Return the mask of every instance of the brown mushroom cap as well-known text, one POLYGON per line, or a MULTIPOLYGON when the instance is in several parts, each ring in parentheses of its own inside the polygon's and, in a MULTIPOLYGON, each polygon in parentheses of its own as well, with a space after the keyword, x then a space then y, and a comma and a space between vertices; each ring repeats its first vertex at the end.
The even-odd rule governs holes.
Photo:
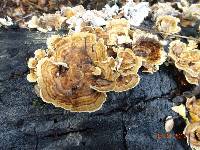
POLYGON ((91 87, 96 90, 98 91, 105 92, 112 91, 115 85, 115 81, 119 76, 120 75, 116 70, 116 62, 114 58, 113 57, 109 57, 107 51, 106 47, 102 44, 104 43, 102 39, 100 39, 97 44, 93 47, 94 49, 93 51, 89 52, 89 54, 93 60, 94 64, 99 68, 101 69, 101 74, 102 75, 96 76, 100 78, 96 80, 92 85, 91 87))
MULTIPOLYGON (((137 73, 142 64, 142 59, 134 54, 131 49, 119 47, 106 47, 103 35, 96 38, 96 33, 82 32, 78 32, 63 37, 59 36, 54 36, 47 40, 48 48, 47 50, 37 50, 35 53, 35 58, 32 60, 37 60, 35 64, 30 67, 31 75, 30 73, 27 77, 31 83, 37 81, 38 87, 40 91, 40 95, 44 101, 71 111, 84 112, 89 112, 99 110, 106 99, 106 92, 113 91, 120 92, 131 89, 137 85, 140 79, 137 73)), ((31 64, 30 60, 29 64, 31 64)))
POLYGON ((171 42, 169 48, 169 52, 168 56, 172 58, 174 62, 176 67, 181 70, 183 70, 187 81, 191 84, 195 84, 198 85, 200 80, 200 52, 197 48, 198 46, 196 42, 191 40, 189 40, 189 44, 186 45, 186 44, 178 40, 171 42))
POLYGON ((117 73, 116 68, 116 63, 114 58, 110 57, 107 57, 109 58, 105 61, 100 62, 96 62, 97 66, 100 68, 104 79, 106 79, 110 81, 114 81, 119 77, 119 73, 117 73))
POLYGON ((130 75, 122 76, 118 77, 115 84, 114 91, 117 92, 121 92, 126 91, 133 88, 138 85, 138 84, 140 80, 140 79, 139 75, 135 74, 128 74, 130 75))
POLYGON ((55 51, 50 59, 47 57, 40 60, 37 66, 37 73, 38 77, 37 81, 39 86, 42 99, 47 102, 71 111, 86 111, 88 112, 98 110, 106 99, 105 93, 99 92, 91 88, 92 83, 96 81, 95 77, 93 74, 93 70, 94 66, 93 65, 92 60, 88 54, 89 51, 92 51, 93 47, 96 43, 96 40, 94 34, 86 33, 80 33, 78 34, 74 34, 70 36, 64 37, 60 40, 55 43, 55 51))
POLYGON ((106 30, 106 29, 101 28, 103 27, 97 27, 85 26, 81 28, 81 32, 87 32, 92 33, 96 35, 97 39, 101 39, 101 37, 104 41, 104 44, 106 44, 106 46, 109 41, 109 35, 107 31, 106 30))
POLYGON ((197 99, 194 97, 190 98, 188 98, 186 103, 186 107, 189 112, 189 114, 191 118, 190 122, 193 122, 191 123, 195 122, 199 122, 200 120, 200 99, 197 99))
POLYGON ((36 75, 35 69, 30 68, 30 72, 27 76, 27 80, 30 82, 36 82, 37 80, 37 73, 36 75))
POLYGON ((184 74, 187 81, 191 84, 199 85, 200 81, 200 77, 198 76, 199 77, 194 77, 192 76, 188 73, 184 71, 184 74))
POLYGON ((194 122, 196 123, 192 123, 188 125, 185 129, 184 134, 186 135, 188 143, 192 146, 190 147, 196 148, 200 146, 200 122, 194 122))
POLYGON ((164 15, 166 16, 158 16, 156 20, 156 25, 158 30, 165 33, 166 34, 172 34, 180 32, 181 28, 178 25, 178 24, 180 21, 180 19, 169 15, 164 15))
POLYGON ((125 76, 131 74, 137 74, 137 73, 139 69, 142 65, 142 60, 141 58, 136 56, 131 49, 126 48, 125 50, 123 49, 121 49, 117 50, 117 58, 118 62, 117 67, 117 71, 121 73, 120 74, 125 76))
POLYGON ((62 16, 60 15, 62 14, 42 14, 44 15, 39 17, 33 16, 32 18, 28 23, 29 28, 36 28, 40 31, 43 32, 52 31, 50 30, 54 29, 56 30, 61 29, 61 27, 64 22, 67 18, 62 16))
MULTIPOLYGON (((94 111, 100 108, 100 107, 103 103, 105 101, 106 97, 105 93, 101 93, 94 90, 90 88, 90 84, 87 82, 90 82, 91 74, 77 68, 76 65, 69 65, 69 68, 65 68, 64 66, 54 64, 49 58, 45 58, 40 61, 39 62, 37 66, 37 73, 38 77, 37 81, 40 89, 40 93, 42 98, 45 102, 54 104, 56 106, 72 111, 94 111)), ((86 68, 89 69, 89 66, 85 66, 86 68)))
POLYGON ((178 60, 176 59, 179 58, 182 52, 186 51, 186 44, 182 42, 179 40, 174 40, 176 41, 172 41, 169 46, 169 51, 168 56, 171 57, 174 61, 178 60))
POLYGON ((159 41, 157 36, 147 33, 144 32, 139 30, 136 30, 133 34, 133 44, 132 49, 135 55, 140 57, 143 58, 143 66, 144 66, 146 70, 144 71, 152 73, 157 71, 159 69, 159 65, 161 65, 166 59, 166 54, 164 51, 163 47, 159 41))
POLYGON ((38 62, 35 58, 31 57, 30 59, 29 57, 28 64, 28 68, 36 68, 36 66, 38 62))
POLYGON ((122 18, 123 19, 114 19, 107 22, 106 26, 106 30, 109 36, 109 38, 107 44, 108 45, 115 45, 119 44, 119 42, 118 38, 121 36, 123 36, 125 40, 124 41, 124 42, 129 41, 130 41, 129 38, 130 40, 129 33, 130 25, 126 19, 122 18))
POLYGON ((194 77, 197 77, 200 73, 200 51, 198 50, 194 50, 190 51, 187 51, 182 53, 179 59, 176 63, 176 67, 180 69, 185 71, 190 74, 194 77))

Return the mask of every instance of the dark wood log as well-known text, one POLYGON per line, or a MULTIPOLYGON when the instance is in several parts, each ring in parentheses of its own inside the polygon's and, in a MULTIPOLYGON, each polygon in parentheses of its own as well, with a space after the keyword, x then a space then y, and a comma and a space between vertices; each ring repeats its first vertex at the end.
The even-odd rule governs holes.
POLYGON ((26 77, 28 71, 27 64, 27 59, 33 55, 34 50, 41 48, 46 48, 46 38, 55 33, 40 33, 35 31, 31 31, 15 29, 0 30, 0 149, 43 149, 47 150, 70 149, 95 149, 108 150, 106 149, 121 150, 127 149, 134 150, 169 150, 176 149, 180 150, 189 149, 183 136, 179 138, 174 135, 182 130, 184 122, 179 118, 175 121, 175 130, 169 133, 170 137, 165 133, 164 126, 164 121, 167 115, 177 116, 171 109, 172 105, 173 92, 179 90, 178 82, 172 66, 167 67, 163 65, 159 71, 153 74, 144 73, 140 72, 141 77, 141 81, 139 85, 133 89, 126 92, 120 93, 110 92, 106 101, 100 111, 92 113, 71 113, 60 108, 56 108, 52 105, 43 103, 41 99, 37 97, 34 91, 33 85, 27 82, 26 77))

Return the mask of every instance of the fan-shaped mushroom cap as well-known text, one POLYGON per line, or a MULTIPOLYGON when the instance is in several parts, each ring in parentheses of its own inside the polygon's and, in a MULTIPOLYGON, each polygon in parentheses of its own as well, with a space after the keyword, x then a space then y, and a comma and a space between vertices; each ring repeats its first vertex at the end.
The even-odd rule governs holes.
POLYGON ((39 49, 35 51, 34 54, 36 59, 39 60, 45 57, 46 55, 46 54, 45 50, 39 49))
POLYGON ((136 56, 138 56, 142 58, 143 60, 143 66, 144 66, 146 70, 144 71, 152 73, 157 71, 159 69, 159 65, 161 65, 166 59, 166 54, 161 43, 159 41, 157 36, 152 34, 143 32, 144 31, 136 30, 133 34, 133 44, 132 49, 136 56))
POLYGON ((32 69, 31 67, 30 72, 27 76, 27 80, 30 82, 36 82, 37 81, 37 77, 35 69, 32 69))
POLYGON ((122 18, 123 19, 114 19, 107 22, 106 27, 106 31, 108 32, 109 36, 109 40, 107 44, 110 45, 122 44, 124 41, 125 43, 127 42, 131 42, 130 38, 128 33, 130 28, 130 25, 126 19, 122 18), (123 42, 122 41, 119 37, 124 38, 123 42))
POLYGON ((28 63, 28 67, 31 68, 36 68, 36 66, 38 62, 35 58, 31 57, 30 59, 29 57, 28 63))
POLYGON ((62 16, 59 14, 42 14, 44 15, 40 17, 34 16, 32 18, 28 23, 28 27, 31 28, 37 28, 39 31, 44 32, 51 31, 53 29, 58 30, 59 28, 60 30, 63 23, 67 18, 62 16))
POLYGON ((178 25, 178 24, 180 21, 181 20, 177 18, 169 15, 164 15, 166 16, 158 16, 156 20, 156 25, 158 30, 165 33, 166 34, 172 34, 180 32, 181 28, 178 25))
POLYGON ((199 149, 200 145, 200 122, 194 122, 196 123, 192 123, 188 125, 187 126, 185 129, 184 134, 186 135, 188 143, 191 147, 195 149, 199 149))
POLYGON ((191 118, 190 122, 199 122, 200 120, 200 99, 197 99, 194 97, 190 98, 188 98, 186 103, 186 107, 189 112, 190 118, 191 118))
POLYGON ((190 75, 190 74, 184 71, 184 73, 185 77, 188 82, 188 83, 192 84, 199 85, 200 81, 200 77, 198 76, 199 77, 194 77, 190 75))
MULTIPOLYGON (((111 57, 109 57, 111 61, 112 59, 111 64, 112 64, 110 67, 109 65, 107 69, 102 68, 102 70, 106 71, 104 76, 105 76, 103 82, 102 81, 100 82, 99 83, 103 83, 105 85, 98 84, 98 82, 99 80, 97 82, 93 88, 99 91, 111 91, 120 92, 128 90, 135 87, 139 82, 140 79, 137 73, 142 64, 142 59, 134 55, 133 51, 131 49, 127 49, 119 48, 121 49, 117 50, 117 59, 115 65, 114 63, 114 59, 111 57)), ((105 67, 107 67, 105 65, 101 64, 102 65, 105 67)))
MULTIPOLYGON (((58 63, 54 63, 51 58, 45 58, 39 61, 37 68, 37 73, 38 77, 37 81, 39 86, 42 99, 46 102, 54 104, 56 106, 73 111, 94 111, 100 108, 104 101, 106 97, 105 93, 101 93, 94 90, 89 87, 93 79, 92 71, 90 71, 91 65, 89 61, 88 63, 89 57, 87 53, 81 55, 83 49, 77 46, 78 47, 74 47, 72 55, 70 55, 70 50, 68 47, 68 55, 66 50, 64 51, 66 59, 62 60, 69 63, 65 66, 58 63), (79 57, 79 59, 76 58, 79 57)), ((71 43, 66 43, 66 46, 73 44, 71 43)))
POLYGON ((102 38, 104 40, 104 44, 107 44, 109 37, 109 35, 106 31, 106 30, 101 27, 93 27, 89 26, 85 26, 81 28, 81 32, 87 32, 95 34, 97 38, 98 39, 102 38))
POLYGON ((174 61, 178 59, 176 58, 179 58, 182 52, 186 51, 186 44, 182 42, 179 40, 174 40, 176 41, 172 41, 169 46, 169 51, 168 56, 172 58, 174 61))
POLYGON ((104 101, 105 101, 106 97, 105 93, 102 93, 95 91, 89 87, 88 82, 83 80, 85 78, 89 79, 89 75, 85 74, 86 73, 79 71, 81 70, 77 70, 70 66, 69 70, 65 70, 65 66, 63 70, 61 70, 59 65, 54 65, 49 58, 45 58, 40 61, 37 67, 37 71, 38 77, 37 81, 40 89, 40 95, 45 102, 50 103, 58 107, 61 107, 68 110, 73 111, 88 111, 86 112, 94 111, 100 108, 104 101))
POLYGON ((142 65, 142 58, 136 56, 131 49, 126 48, 125 51, 122 47, 121 49, 117 50, 117 70, 121 75, 125 76, 131 74, 137 74, 137 73, 139 69, 142 65))
MULTIPOLYGON (((84 111, 89 112, 98 110, 104 102, 106 98, 105 92, 113 91, 120 92, 131 89, 137 85, 140 79, 137 73, 142 64, 142 58, 135 55, 131 49, 115 46, 106 46, 106 34, 102 28, 88 28, 89 32, 81 32, 73 33, 64 37, 58 36, 51 37, 47 40, 48 48, 46 51, 40 49, 35 52, 35 57, 29 60, 30 71, 31 71, 27 78, 31 83, 37 81, 40 91, 40 95, 44 101, 71 111, 83 112, 84 111)), ((124 35, 129 34, 124 29, 124 35)), ((120 30, 116 32, 117 37, 120 32, 120 30)))
POLYGON ((180 69, 185 71, 190 74, 194 77, 197 77, 200 73, 200 51, 198 50, 192 50, 194 51, 189 51, 183 52, 180 56, 179 60, 176 62, 175 63, 176 67, 180 69))
POLYGON ((175 64, 175 65, 178 69, 183 70, 185 75, 186 79, 189 83, 198 85, 200 80, 200 52, 197 48, 198 46, 196 42, 191 40, 189 40, 189 44, 186 45, 186 44, 178 40, 171 42, 169 48, 169 52, 168 56, 170 57, 174 60, 175 64))
POLYGON ((115 59, 111 57, 107 57, 109 58, 105 61, 97 62, 96 61, 96 65, 100 68, 104 79, 106 79, 110 81, 114 81, 119 77, 119 73, 117 73, 116 68, 116 66, 115 59))
POLYGON ((94 63, 101 69, 101 75, 99 76, 100 78, 95 81, 91 86, 91 88, 92 88, 98 91, 102 92, 106 92, 113 91, 114 85, 115 87, 115 83, 116 79, 121 75, 116 71, 116 64, 114 58, 110 57, 107 57, 109 58, 105 61, 98 61, 94 63))
POLYGON ((128 74, 130 75, 122 76, 121 74, 121 76, 117 78, 114 89, 115 92, 121 92, 126 91, 133 88, 138 85, 138 84, 140 80, 140 78, 138 74, 128 74))
MULTIPOLYGON (((42 99, 46 102, 51 103, 56 106, 72 111, 86 111, 88 112, 98 110, 106 99, 106 94, 102 92, 99 92, 91 88, 91 86, 99 77, 93 73, 95 67, 90 56, 89 57, 89 52, 93 51, 93 45, 95 50, 100 47, 97 43, 95 35, 90 33, 80 33, 75 33, 66 37, 63 37, 59 40, 54 40, 54 45, 53 43, 55 49, 52 57, 46 57, 40 60, 37 66, 37 81, 39 86, 42 99)), ((103 47, 100 48, 104 48, 104 45, 99 44, 103 47)), ((101 57, 102 55, 98 56, 101 57)))

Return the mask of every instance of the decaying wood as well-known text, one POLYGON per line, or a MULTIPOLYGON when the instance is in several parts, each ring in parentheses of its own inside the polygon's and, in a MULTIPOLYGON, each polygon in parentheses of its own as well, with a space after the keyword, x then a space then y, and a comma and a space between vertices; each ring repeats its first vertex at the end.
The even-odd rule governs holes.
POLYGON ((27 59, 33 56, 34 50, 40 48, 46 48, 46 40, 53 32, 45 34, 33 31, 32 32, 16 29, 5 29, 0 31, 0 122, 1 126, 0 131, 0 149, 93 149, 98 146, 101 149, 159 149, 163 150, 172 149, 177 149, 181 150, 188 149, 184 137, 177 138, 176 133, 182 133, 181 128, 181 118, 175 119, 174 131, 169 132, 170 137, 167 136, 164 126, 166 117, 170 115, 175 117, 175 113, 171 111, 172 102, 176 96, 175 91, 181 93, 180 80, 177 80, 177 71, 171 66, 167 67, 163 65, 159 71, 153 74, 143 73, 140 72, 141 80, 138 86, 131 90, 121 93, 109 92, 107 100, 101 109, 94 113, 71 113, 60 108, 56 108, 49 104, 44 103, 37 96, 34 91, 34 85, 32 85, 25 79, 28 72, 27 64, 27 59))

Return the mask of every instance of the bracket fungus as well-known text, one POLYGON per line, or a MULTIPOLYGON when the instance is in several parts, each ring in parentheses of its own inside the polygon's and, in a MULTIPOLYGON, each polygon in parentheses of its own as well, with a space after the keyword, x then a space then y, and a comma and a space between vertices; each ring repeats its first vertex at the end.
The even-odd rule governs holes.
MULTIPOLYGON (((50 49, 47 49, 54 52, 49 56, 41 50, 37 50, 35 53, 35 58, 31 58, 28 64, 32 67, 33 60, 37 59, 38 61, 36 68, 37 83, 40 90, 40 95, 43 100, 48 103, 51 103, 56 106, 72 111, 89 111, 87 112, 94 111, 100 108, 106 98, 106 94, 103 92, 99 92, 95 90, 90 87, 92 83, 96 81, 96 79, 92 72, 93 64, 89 55, 88 56, 88 51, 92 51, 94 45, 97 43, 95 35, 88 33, 78 33, 80 34, 75 34, 65 37, 55 36, 49 39, 47 43, 50 44, 50 49)), ((33 65, 35 66, 36 61, 33 65)))
POLYGON ((163 48, 163 46, 158 39, 158 37, 157 36, 150 33, 147 33, 143 31, 138 30, 134 31, 132 36, 135 38, 133 38, 132 49, 136 56, 138 56, 142 58, 143 60, 143 65, 145 69, 144 71, 152 73, 157 71, 159 69, 159 65, 161 65, 166 59, 166 54, 163 48))
POLYGON ((156 20, 156 26, 158 30, 158 31, 162 32, 167 35, 177 33, 181 31, 181 29, 178 25, 178 24, 180 21, 180 19, 169 15, 164 15, 166 16, 158 16, 156 20))
POLYGON ((107 20, 106 29, 107 34, 108 32, 109 38, 108 43, 106 44, 110 45, 114 45, 126 43, 130 43, 131 41, 130 36, 129 38, 129 33, 130 25, 128 21, 129 20, 127 20, 123 18, 121 19, 115 19, 108 21, 107 20))
POLYGON ((195 150, 199 149, 200 145, 200 122, 194 122, 196 123, 191 123, 188 125, 187 126, 184 131, 185 136, 186 134, 188 144, 194 149, 197 149, 195 150))
POLYGON ((186 127, 184 131, 184 135, 185 134, 187 138, 188 144, 190 144, 191 147, 195 149, 199 149, 200 145, 200 99, 196 99, 196 97, 194 96, 190 98, 187 98, 186 105, 186 107, 189 113, 189 122, 188 122, 186 127))
POLYGON ((186 105, 186 107, 189 113, 190 117, 190 122, 193 122, 191 123, 195 122, 199 122, 200 120, 200 99, 196 99, 194 95, 193 97, 189 98, 187 98, 186 105))
POLYGON ((125 76, 131 74, 137 74, 137 73, 139 69, 142 65, 142 59, 135 55, 132 50, 127 48, 125 49, 121 48, 121 49, 117 51, 117 58, 118 62, 117 69, 119 73, 120 71, 120 74, 125 76))
POLYGON ((121 45, 125 43, 130 43, 133 41, 130 38, 129 33, 130 25, 126 19, 122 18, 123 19, 113 19, 106 22, 106 24, 105 28, 100 27, 96 27, 86 26, 81 27, 81 31, 84 32, 95 33, 98 39, 99 38, 103 38, 106 45, 113 46, 121 45))
POLYGON ((186 51, 186 44, 182 42, 179 40, 175 40, 171 42, 169 46, 169 51, 168 56, 171 57, 175 62, 179 57, 180 59, 180 54, 184 51, 186 51))
POLYGON ((40 31, 43 32, 51 31, 53 29, 57 30, 61 28, 62 25, 67 18, 62 16, 59 14, 43 14, 43 16, 37 17, 38 16, 33 16, 32 18, 28 23, 28 27, 31 28, 35 28, 40 31))
POLYGON ((28 63, 28 67, 30 70, 30 72, 27 76, 27 80, 30 82, 35 82, 37 81, 37 77, 36 68, 39 60, 40 60, 46 56, 46 54, 45 50, 39 49, 34 52, 35 57, 33 57, 29 58, 28 63))
POLYGON ((174 61, 175 65, 178 69, 183 70, 185 75, 186 79, 189 83, 198 85, 200 80, 200 51, 196 48, 198 48, 198 46, 196 42, 192 40, 189 40, 189 42, 187 45, 184 43, 178 40, 174 40, 176 41, 171 42, 169 48, 169 52, 168 56, 174 61))
POLYGON ((61 107, 67 110, 78 112, 91 112, 100 109, 106 98, 106 92, 113 91, 121 92, 132 88, 136 86, 140 79, 137 73, 142 64, 141 58, 135 55, 131 49, 118 48, 112 53, 116 53, 116 58, 109 54, 109 48, 106 46, 103 38, 97 38, 96 34, 85 32, 79 32, 64 36, 53 36, 47 40, 48 48, 46 51, 40 49, 35 52, 35 57, 29 59, 28 66, 30 69, 30 73, 26 78, 31 82, 37 82, 42 100, 48 103, 51 103, 56 106, 61 107))

